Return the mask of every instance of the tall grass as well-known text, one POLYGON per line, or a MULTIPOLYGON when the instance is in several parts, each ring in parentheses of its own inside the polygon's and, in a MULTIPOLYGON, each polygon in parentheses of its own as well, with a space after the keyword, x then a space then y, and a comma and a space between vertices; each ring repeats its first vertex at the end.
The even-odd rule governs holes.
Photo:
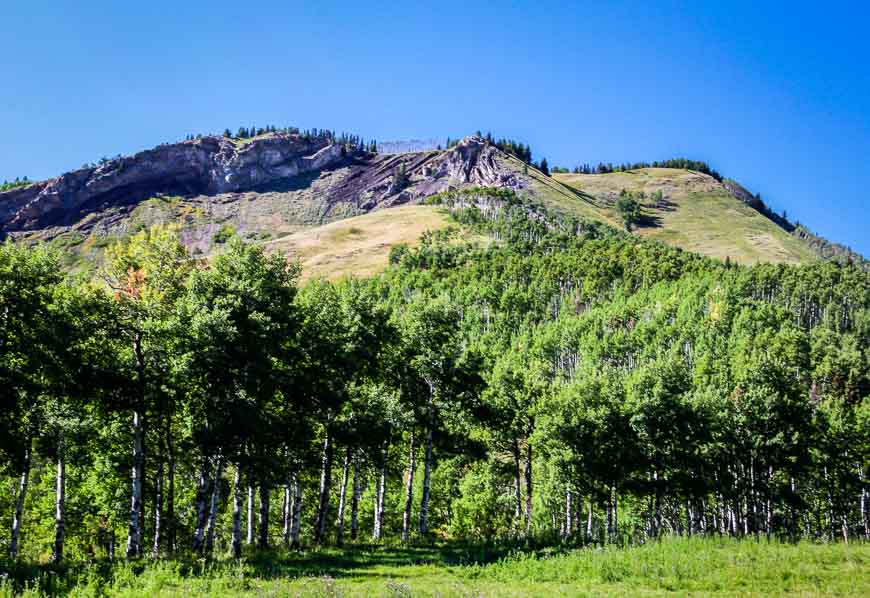
POLYGON ((517 549, 501 558, 493 548, 450 545, 430 547, 356 547, 345 550, 327 549, 297 553, 280 550, 254 553, 242 560, 210 560, 190 558, 152 562, 112 563, 103 562, 70 564, 63 568, 34 565, 0 563, 0 597, 58 595, 78 597, 117 596, 349 596, 492 596, 583 595, 691 595, 740 596, 783 595, 870 596, 870 544, 789 544, 754 540, 669 538, 658 542, 627 548, 592 548, 568 550, 558 547, 524 551, 517 549))

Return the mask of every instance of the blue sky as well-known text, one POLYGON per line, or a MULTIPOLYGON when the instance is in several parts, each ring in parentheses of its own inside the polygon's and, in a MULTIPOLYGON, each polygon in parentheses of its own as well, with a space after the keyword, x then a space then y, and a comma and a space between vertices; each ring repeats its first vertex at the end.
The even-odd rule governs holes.
POLYGON ((581 162, 650 160, 681 156, 704 160, 818 232, 870 255, 866 179, 870 154, 870 52, 866 31, 870 10, 866 2, 745 2, 546 2, 483 3, 440 1, 428 3, 326 2, 60 2, 8 0, 0 6, 0 128, 0 179, 49 177, 105 156, 130 153, 195 133, 266 124, 329 128, 384 140, 457 136, 479 129, 530 143, 536 158, 569 167, 581 162))

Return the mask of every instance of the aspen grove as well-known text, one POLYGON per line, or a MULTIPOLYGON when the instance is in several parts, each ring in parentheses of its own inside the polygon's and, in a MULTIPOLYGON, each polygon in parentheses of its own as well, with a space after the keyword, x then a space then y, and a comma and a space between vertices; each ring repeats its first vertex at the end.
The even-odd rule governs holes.
POLYGON ((559 216, 508 190, 472 189, 432 197, 456 222, 451 230, 427 233, 416 247, 394 246, 387 270, 373 278, 299 283, 300 266, 235 237, 209 261, 190 255, 169 226, 146 229, 111 247, 92 275, 66 275, 55 250, 47 246, 0 245, 0 518, 10 559, 161 559, 177 553, 239 556, 262 548, 393 542, 532 540, 576 544, 639 544, 667 535, 724 535, 837 540, 870 539, 870 274, 855 265, 830 263, 740 266, 704 258, 598 224, 559 216))

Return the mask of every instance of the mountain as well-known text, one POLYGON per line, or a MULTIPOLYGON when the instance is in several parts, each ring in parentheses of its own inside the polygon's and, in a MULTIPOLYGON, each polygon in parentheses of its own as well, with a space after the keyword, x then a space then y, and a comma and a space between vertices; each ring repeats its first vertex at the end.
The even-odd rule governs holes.
POLYGON ((300 257, 309 273, 333 276, 349 272, 369 273, 384 266, 391 246, 415 242, 424 231, 449 226, 446 213, 420 204, 424 198, 447 190, 480 186, 511 189, 545 206, 553 214, 603 222, 621 228, 615 202, 622 190, 643 194, 643 216, 635 233, 708 256, 744 263, 766 262, 799 263, 822 259, 863 259, 770 213, 758 199, 735 182, 684 169, 647 168, 604 174, 544 174, 479 137, 467 137, 452 148, 384 154, 337 142, 330 134, 269 133, 245 140, 210 136, 162 146, 0 193, 0 234, 27 242, 48 241, 64 249, 70 268, 86 268, 98 261, 105 245, 159 222, 178 225, 183 242, 197 255, 217 252, 232 233, 300 257), (660 190, 662 199, 650 199, 660 190))

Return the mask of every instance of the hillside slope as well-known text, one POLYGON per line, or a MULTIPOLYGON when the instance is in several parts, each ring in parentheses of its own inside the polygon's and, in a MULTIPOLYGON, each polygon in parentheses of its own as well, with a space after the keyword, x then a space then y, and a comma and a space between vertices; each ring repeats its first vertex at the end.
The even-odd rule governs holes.
POLYGON ((660 168, 644 168, 635 170, 602 174, 553 174, 554 178, 588 196, 604 219, 619 220, 614 204, 622 190, 645 193, 648 198, 657 191, 662 191, 663 201, 657 204, 648 199, 643 206, 644 218, 637 230, 637 234, 704 255, 721 259, 729 258, 739 263, 748 264, 760 262, 799 263, 815 260, 816 256, 807 245, 774 222, 736 197, 720 182, 708 175, 687 170, 660 168))
POLYGON ((757 208, 738 184, 684 169, 648 168, 604 174, 556 174, 548 176, 477 137, 469 137, 449 149, 376 154, 336 142, 332 136, 272 133, 249 139, 207 137, 159 147, 0 193, 0 238, 7 236, 25 242, 48 241, 62 248, 69 268, 88 269, 99 263, 104 247, 154 223, 177 226, 183 242, 194 254, 207 255, 221 251, 223 241, 231 234, 300 256, 314 275, 332 276, 354 272, 365 274, 384 265, 390 248, 398 243, 413 243, 426 229, 447 227, 446 217, 428 208, 395 209, 400 206, 413 206, 434 193, 477 186, 507 188, 544 205, 552 215, 600 221, 619 229, 622 225, 614 203, 622 190, 663 194, 662 202, 645 201, 643 221, 635 233, 707 256, 744 263, 803 263, 835 256, 837 246, 799 229, 793 233, 757 208))

